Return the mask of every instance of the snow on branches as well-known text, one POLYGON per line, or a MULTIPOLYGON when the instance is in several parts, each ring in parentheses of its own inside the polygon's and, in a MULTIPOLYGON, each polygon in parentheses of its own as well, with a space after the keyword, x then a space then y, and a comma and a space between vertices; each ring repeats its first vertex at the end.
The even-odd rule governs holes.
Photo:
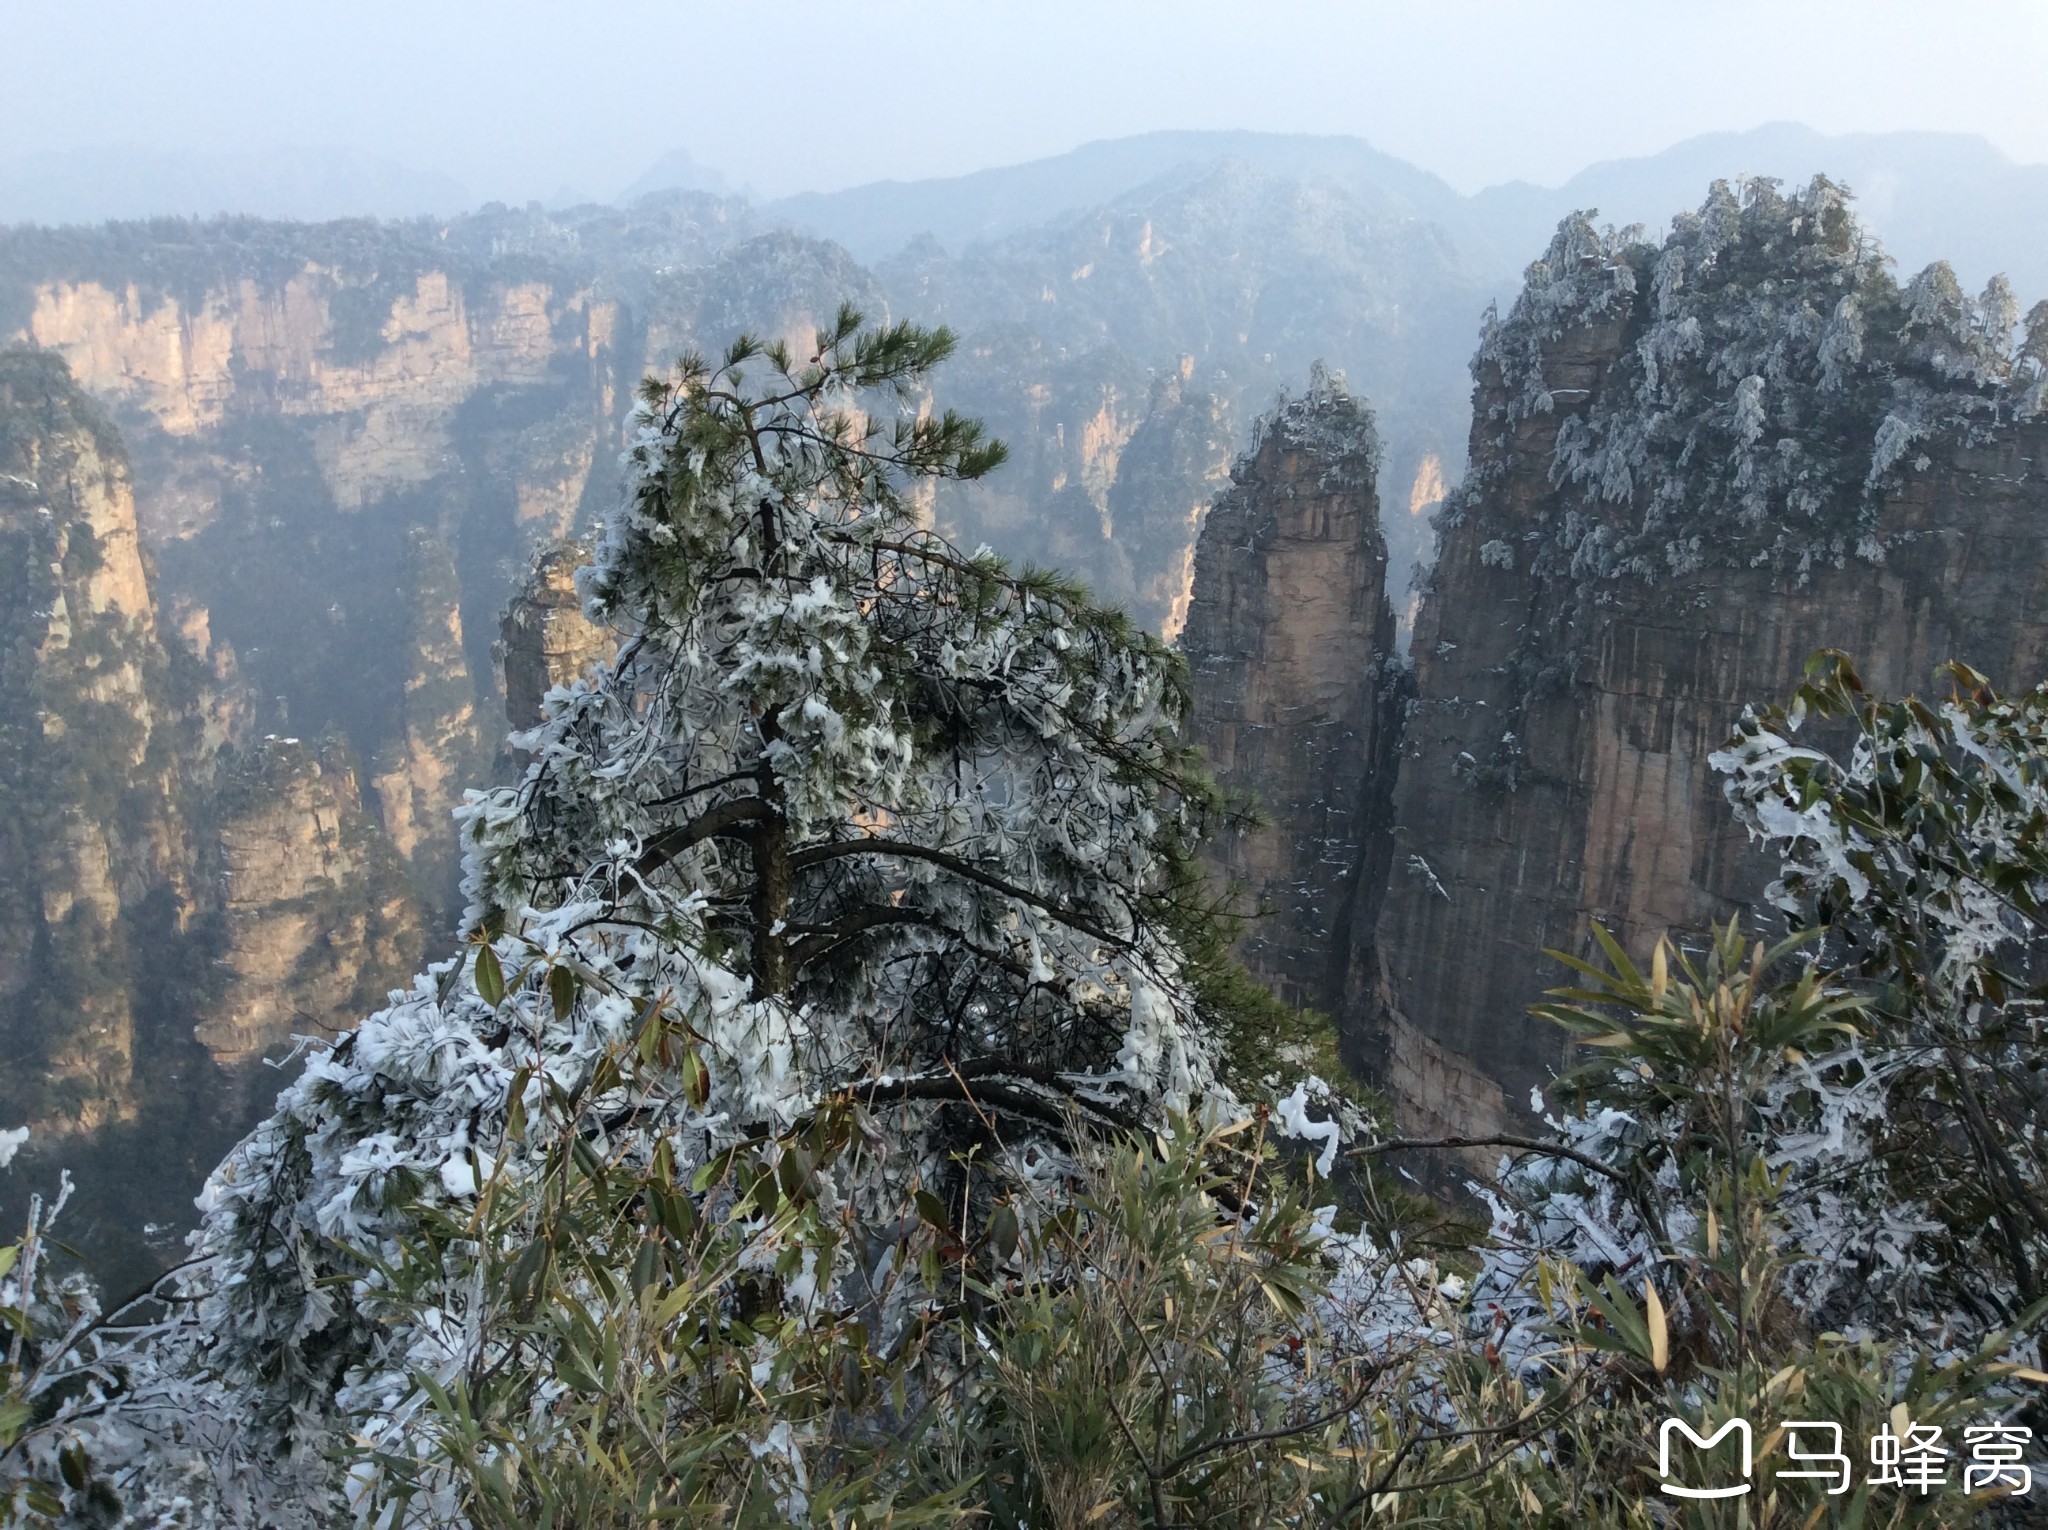
MULTIPOLYGON (((1815 562, 1882 561, 1876 511, 1903 473, 1925 465, 1924 444, 1939 438, 1977 438, 2002 421, 2040 411, 2048 305, 2029 314, 2025 339, 2015 348, 2016 301, 2001 277, 1972 300, 1940 262, 1900 287, 1881 248, 1858 226, 1842 189, 1822 178, 1787 196, 1770 179, 1715 184, 1699 211, 1680 215, 1660 247, 1643 241, 1640 229, 1598 229, 1587 212, 1566 219, 1505 320, 1488 319, 1474 370, 1498 369, 1502 401, 1491 409, 1502 451, 1519 421, 1560 414, 1550 463, 1552 481, 1564 491, 1544 548, 1545 562, 1583 577, 1653 579, 1696 567, 1703 555, 1771 564, 1804 577, 1815 562)), ((1459 504, 1469 503, 1506 458, 1480 459, 1459 504)))
MULTIPOLYGON (((494 1352, 493 1238, 532 1237, 531 1219, 484 1233, 473 1207, 536 1184, 550 1163, 587 1160, 691 1182, 740 1153, 772 1169, 806 1123, 852 1121, 850 1140, 806 1192, 841 1229, 812 1248, 778 1299, 798 1318, 826 1294, 859 1288, 917 1192, 982 1216, 1003 1166, 1056 1155, 1077 1121, 1118 1127, 1234 1117, 1240 1107, 1218 1083, 1183 959, 1161 926, 1181 885, 1206 792, 1178 738, 1187 698, 1178 657, 1062 580, 958 549, 919 522, 918 483, 983 474, 1004 455, 972 422, 930 409, 924 383, 953 342, 907 323, 871 328, 846 309, 805 357, 742 337, 715 367, 694 356, 643 392, 627 497, 585 578, 592 601, 628 638, 606 672, 550 694, 545 722, 515 740, 532 764, 517 785, 472 794, 460 812, 468 945, 308 1062, 302 1075, 208 1182, 195 1264, 180 1281, 200 1366, 223 1383, 219 1396, 281 1460, 313 1461, 343 1426, 394 1460, 424 1450, 430 1395, 494 1352)), ((915 1282, 895 1282, 874 1339, 891 1344, 921 1309, 915 1282)), ((375 1471, 349 1488, 359 1506, 377 1501, 375 1471)))
POLYGON ((1946 699, 1874 700, 1843 654, 1818 653, 1789 706, 1746 711, 1729 746, 1711 758, 1740 821, 1783 858, 1768 897, 1797 925, 1827 931, 1824 960, 1868 989, 1869 1013, 1851 1044, 1800 1059, 1796 1071, 1837 1108, 1784 1150, 1836 1184, 1861 1184, 1863 1220, 1900 1227, 1895 1266, 1917 1263, 1931 1323, 1965 1329, 2009 1320, 2048 1293, 2048 1165, 2038 1144, 2037 1078, 2041 1054, 2043 918, 2048 892, 2048 687, 2004 697, 1965 665, 1945 666, 1946 699), (1810 744, 1793 741, 1809 728, 1822 734, 1810 744))

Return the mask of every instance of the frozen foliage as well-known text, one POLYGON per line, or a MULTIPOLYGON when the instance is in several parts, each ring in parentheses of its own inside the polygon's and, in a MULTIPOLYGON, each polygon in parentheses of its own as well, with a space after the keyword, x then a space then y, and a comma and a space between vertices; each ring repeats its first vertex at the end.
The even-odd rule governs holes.
MULTIPOLYGON (((1903 1405, 1913 1419, 2011 1417, 2028 1405, 2039 1336, 2039 1313, 1941 1238, 1956 1217, 1943 1200, 1972 1190, 1953 1162, 1913 1165, 1899 1130, 1896 1074, 1885 1065, 1878 1004, 1814 960, 1811 936, 1752 947, 1733 921, 1700 949, 1658 943, 1646 974, 1603 933, 1603 962, 1577 962, 1579 984, 1554 990, 1542 1013, 1576 1033, 1593 1059, 1536 1097, 1549 1140, 1522 1142, 1479 1193, 1493 1211, 1464 1334, 1520 1375, 1553 1371, 1560 1332, 1625 1359, 1630 1381, 1598 1395, 1605 1406, 1626 1410, 1637 1387, 1650 1391, 1634 1429, 1646 1440, 1664 1416, 1722 1419, 1784 1410, 1849 1424, 1903 1405)), ((1932 1513, 1930 1523, 1973 1523, 1982 1503, 1932 1513)), ((1794 1509, 1790 1523, 1822 1523, 1826 1509, 1794 1509)), ((1573 1447, 1614 1450, 1607 1433, 1573 1447)), ((1902 1502, 1884 1510, 1911 1523, 1902 1502)))
POLYGON ((1839 1225, 1860 1224, 1871 1236, 1861 1264, 1939 1332, 2007 1321, 2045 1295, 2041 1271, 2048 1254, 2048 1172, 2038 1140, 2037 1097, 2043 993, 2042 915, 2048 895, 2048 689, 2002 697, 1964 666, 1948 667, 1949 696, 1939 703, 1873 701, 1844 657, 1821 654, 1789 707, 1745 713, 1732 743, 1712 758, 1740 820, 1784 857, 1769 898, 1796 924, 1830 929, 1830 959, 1875 985, 1870 1022, 1839 1045, 1803 1056, 1784 1088, 1804 1102, 1806 1131, 1787 1135, 1781 1154, 1839 1190, 1839 1225), (1852 720, 1847 754, 1797 740, 1810 717, 1852 720))
POLYGON ((2040 411, 2048 309, 2036 308, 2015 350, 2016 302, 2002 277, 1972 300, 1939 263, 1900 288, 1881 249, 1859 227, 1841 190, 1822 178, 1787 196, 1771 180, 1716 184, 1699 210, 1678 217, 1661 247, 1644 242, 1638 229, 1596 229, 1588 214, 1566 219, 1505 321, 1487 320, 1474 373, 1499 375, 1495 447, 1447 513, 1453 522, 1506 466, 1505 446, 1520 423, 1545 415, 1559 418, 1549 471, 1561 494, 1548 514, 1541 566, 1582 578, 1659 577, 1697 567, 1703 543, 1717 557, 1805 574, 1816 561, 1840 565, 1853 550, 1875 562, 1883 553, 1872 537, 1881 498, 1922 462, 1928 443, 1980 436, 2001 421, 2040 411))
MULTIPOLYGON (((1492 1224, 1440 1264, 1381 1181, 1356 1181, 1364 1224, 1311 1201, 1357 1117, 1313 1078, 1248 1111, 1218 1077, 1210 1001, 1184 899, 1205 790, 1175 741, 1185 702, 1174 656, 1059 582, 963 553, 918 525, 917 480, 980 473, 1001 455, 920 391, 947 337, 842 317, 808 362, 747 342, 647 393, 631 480, 588 587, 628 640, 605 675, 553 693, 518 785, 472 796, 463 811, 467 945, 325 1050, 208 1182, 194 1258, 167 1289, 169 1316, 139 1329, 37 1266, 48 1215, 0 1259, 0 1307, 17 1333, 0 1380, 0 1485, 44 1519, 78 1525, 878 1524, 1172 1522, 1637 1524, 1645 1420, 1801 1406, 1862 1430, 1898 1408, 1937 1424, 2016 1407, 2008 1373, 2048 1255, 2030 1087, 2039 1002, 2030 947, 2048 889, 2048 691, 2011 703, 1962 670, 1948 705, 1866 704, 1846 665, 1823 665, 1790 711, 1751 715, 1719 763, 1738 813, 1785 854, 1779 903, 1854 955, 1805 937, 1753 952, 1732 923, 1703 953, 1658 945, 1646 975, 1614 944, 1545 1010, 1594 1056, 1485 1188, 1492 1224), (1808 712, 1854 713, 1860 740, 1845 764, 1794 739, 1808 712)), ((1323 379, 1276 424, 1373 454, 1337 387, 1323 379)), ((1768 371, 1732 383, 1728 437, 1756 446, 1772 428, 1768 371)), ((1629 297, 1619 269, 1580 254, 1574 290, 1629 297)), ((1827 1504, 1781 1487, 1796 1522, 1818 1523, 1827 1504)))
POLYGON ((1820 654, 1790 705, 1750 711, 1714 761, 1738 818, 1783 860, 1769 896, 1797 933, 1769 951, 1730 925, 1705 942, 1659 943, 1646 972, 1597 928, 1602 955, 1538 1012, 1576 1034, 1590 1061, 1533 1098, 1549 1140, 1523 1142, 1483 1187, 1494 1223, 1473 1287, 1472 1314, 1490 1313, 1492 1350, 1522 1369, 1553 1363, 1545 1348, 1570 1313, 1598 1313, 1599 1340, 1670 1376, 1670 1410, 1725 1417, 1741 1412, 1741 1374, 1801 1375, 1806 1398, 1839 1397, 1813 1416, 1838 1417, 1940 1377, 1946 1401, 2008 1412, 2023 1402, 2004 1377, 2037 1378, 2048 1226, 2038 1122, 2043 906, 2048 880, 2048 688, 2006 698, 1965 667, 1949 666, 1945 701, 1874 701, 1840 654, 1820 654))
MULTIPOLYGON (((672 1162, 678 1176, 856 1100, 870 1123, 857 1171, 840 1168, 826 1198, 852 1222, 887 1227, 924 1185, 975 1198, 961 1153, 1012 1159, 1063 1137, 1072 1112, 1112 1123, 1232 1115, 1158 900, 1183 867, 1201 791, 1182 771, 1179 661, 1062 582, 959 551, 919 526, 908 492, 918 478, 973 476, 1001 460, 969 423, 922 406, 922 379, 951 341, 907 326, 869 331, 847 312, 807 362, 743 340, 716 370, 687 357, 673 387, 650 388, 629 458, 634 483, 589 579, 594 602, 631 636, 608 673, 550 695, 547 722, 516 739, 533 763, 518 785, 472 796, 460 813, 470 945, 310 1061, 275 1111, 213 1175, 164 1363, 212 1384, 204 1414, 235 1421, 243 1454, 270 1474, 275 1524, 332 1510, 331 1444, 352 1429, 370 1449, 431 1455, 421 1376, 448 1383, 492 1344, 475 1237, 428 1238, 435 1217, 463 1219, 483 1183, 518 1185, 564 1132, 613 1163, 672 1162), (424 1282, 415 1257, 422 1244, 440 1249, 424 1282)), ((858 1237, 801 1285, 830 1290, 860 1277, 858 1237)), ((918 1310, 912 1282, 878 1316, 882 1343, 918 1310)), ((349 1498, 373 1515, 374 1468, 358 1468, 349 1498)), ((166 1451, 160 1499, 190 1462, 166 1451)))
POLYGON ((1577 1109, 1547 1111, 1543 1120, 1573 1157, 1543 1157, 1507 1173, 1496 1207, 1496 1236, 1512 1253, 1493 1268, 1488 1280, 1505 1290, 1517 1287, 1537 1250, 1590 1272, 1636 1270, 1704 1237, 1700 1200, 1718 1173, 1726 1185, 1758 1165, 1771 1176, 1768 1198, 1775 1220, 1771 1250, 1782 1295, 1804 1324, 1897 1335, 1905 1325, 1939 1352, 1976 1342, 1990 1325, 1946 1307, 1928 1281, 1931 1255, 1923 1235, 1940 1230, 1926 1203, 1887 1179, 1873 1163, 1887 1118, 1884 1077, 1852 1023, 1858 1003, 1842 983, 1827 981, 1786 946, 1753 964, 1742 939, 1723 935, 1701 969, 1661 949, 1647 983, 1612 949, 1613 974, 1598 977, 1604 999, 1625 1011, 1649 999, 1630 1021, 1564 1007, 1548 1012, 1595 1042, 1625 1052, 1626 1066, 1609 1074, 1601 1063, 1560 1092, 1577 1100, 1577 1109), (1733 1141, 1715 1118, 1716 1093, 1742 1101, 1733 1141), (1686 984, 1662 977, 1667 961, 1684 962, 1686 984), (1705 1169, 1686 1144, 1712 1144, 1705 1169), (1587 1175, 1588 1161, 1612 1171, 1587 1175))
POLYGON ((1524 288, 1505 323, 1491 307, 1482 322, 1481 344, 1474 363, 1475 373, 1489 364, 1498 367, 1509 394, 1505 418, 1512 420, 1555 413, 1558 404, 1544 378, 1544 349, 1562 339, 1569 329, 1602 319, 1626 319, 1638 287, 1636 264, 1629 256, 1640 246, 1641 227, 1632 226, 1619 232, 1597 228, 1585 212, 1563 219, 1545 255, 1525 271, 1524 288))
POLYGON ((1318 1173, 1327 1176, 1331 1173, 1342 1136, 1342 1128, 1338 1120, 1328 1116, 1319 1120, 1309 1116, 1309 1084, 1304 1080, 1276 1104, 1274 1112, 1280 1133, 1288 1137, 1321 1144, 1315 1163, 1318 1173))
POLYGON ((2038 1320, 2048 1228, 2038 1130, 2040 908, 2048 890, 2048 690, 2005 699, 1959 666, 1946 703, 1872 701, 1842 656, 1822 654, 1790 706, 1749 711, 1714 762, 1738 818, 1783 860, 1769 897, 1801 932, 1772 951, 1748 948, 1732 923, 1702 952, 1660 946, 1646 975, 1603 935, 1605 965, 1578 963, 1583 981, 1544 1010, 1601 1056, 1550 1093, 1570 1103, 1545 1115, 1561 1149, 1507 1172, 1496 1198, 1498 1256, 1481 1284, 1514 1309, 1529 1302, 1525 1276, 1544 1256, 1623 1275, 1729 1234, 1743 1201, 1755 1212, 1774 1302, 1808 1328, 1916 1339, 1936 1362, 1994 1352, 2038 1320), (1800 737, 1814 717, 1853 722, 1845 754, 1800 737))
POLYGON ((1258 437, 1239 461, 1248 464, 1257 453, 1259 443, 1269 433, 1275 434, 1286 446, 1306 452, 1325 464, 1317 483, 1324 491, 1374 485, 1381 461, 1381 447, 1372 411, 1348 391, 1342 374, 1330 374, 1319 361, 1311 367, 1309 385, 1300 397, 1281 396, 1274 410, 1262 417, 1257 426, 1258 437))

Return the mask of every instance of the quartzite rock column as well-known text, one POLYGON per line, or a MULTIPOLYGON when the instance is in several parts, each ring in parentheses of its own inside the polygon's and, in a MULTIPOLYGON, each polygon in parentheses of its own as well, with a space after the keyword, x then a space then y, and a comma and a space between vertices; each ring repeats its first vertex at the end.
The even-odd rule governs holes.
POLYGON ((1379 448, 1371 412, 1319 371, 1305 396, 1284 404, 1232 471, 1232 483, 1209 512, 1198 541, 1191 600, 1181 643, 1194 675, 1191 732, 1224 790, 1251 796, 1264 823, 1220 836, 1210 848, 1212 866, 1263 914, 1250 926, 1239 951, 1251 972, 1291 1003, 1330 1009, 1341 988, 1347 929, 1384 881, 1389 763, 1403 700, 1392 611, 1384 590, 1387 555, 1375 493, 1379 448))

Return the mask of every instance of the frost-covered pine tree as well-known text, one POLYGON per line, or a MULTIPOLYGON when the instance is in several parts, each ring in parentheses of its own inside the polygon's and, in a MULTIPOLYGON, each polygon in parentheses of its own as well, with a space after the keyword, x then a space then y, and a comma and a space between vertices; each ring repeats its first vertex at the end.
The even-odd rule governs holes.
POLYGON ((643 394, 627 495, 588 574, 591 602, 626 638, 612 667, 549 696, 545 723, 516 739, 533 763, 517 785, 472 795, 458 815, 466 863, 467 947, 309 1061, 302 1076, 209 1181, 187 1311, 162 1364, 210 1387, 205 1413, 235 1415, 233 1438, 169 1418, 249 1504, 296 1458, 301 1506, 332 1486, 323 1459, 345 1431, 396 1458, 419 1455, 431 1408, 421 1379, 449 1383, 504 1343, 503 1263, 534 1230, 516 1209, 541 1175, 633 1171, 639 1203, 693 1195, 683 1221, 720 1214, 771 1239, 776 1194, 745 1193, 767 1171, 818 1212, 811 1243, 742 1250, 757 1278, 738 1299, 796 1322, 859 1309, 871 1349, 895 1345, 930 1294, 890 1265, 921 1209, 966 1229, 991 1215, 993 1187, 1051 1173, 1075 1129, 1226 1113, 1186 962, 1165 930, 1188 884, 1192 835, 1206 799, 1176 733, 1187 702, 1178 657, 1062 580, 957 549, 920 522, 919 485, 989 471, 1004 455, 972 422, 930 409, 924 385, 953 339, 906 323, 872 329, 845 309, 807 357, 742 337, 715 367, 693 356, 643 394), (838 1132, 830 1158, 798 1162, 800 1133, 828 1116, 838 1132))

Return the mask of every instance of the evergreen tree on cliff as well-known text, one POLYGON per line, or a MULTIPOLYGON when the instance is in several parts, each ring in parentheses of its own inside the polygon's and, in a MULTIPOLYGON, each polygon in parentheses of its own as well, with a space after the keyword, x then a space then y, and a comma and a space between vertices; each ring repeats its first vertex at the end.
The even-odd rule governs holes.
MULTIPOLYGON (((535 1285, 510 1256, 548 1243, 546 1176, 629 1171, 635 1208, 694 1194, 684 1224, 740 1206, 748 1318, 776 1309, 795 1324, 858 1307, 872 1348, 898 1346, 932 1293, 889 1267, 904 1219, 986 1224, 1003 1181, 1041 1177, 1075 1129, 1235 1108, 1216 1080, 1188 964, 1169 935, 1204 794, 1176 736, 1187 703, 1178 658, 1061 580, 960 551, 919 524, 917 485, 984 474, 1004 457, 972 422, 925 407, 923 385, 953 340, 908 324, 871 328, 846 309, 807 358, 742 337, 716 366, 686 356, 672 382, 646 388, 628 498, 600 549, 589 587, 598 609, 629 636, 611 669, 550 696, 548 720, 517 740, 533 762, 518 785, 472 795, 461 813, 469 945, 323 1052, 209 1182, 184 1372, 220 1378, 249 1428, 211 1453, 291 1451, 310 1463, 347 1427, 396 1460, 430 1456, 427 1394, 495 1356, 537 1363, 508 1325, 505 1298, 535 1285), (804 1202, 806 1234, 772 1215, 804 1202)), ((786 1335, 743 1356, 755 1377, 795 1340, 786 1335)), ((250 1455, 249 1489, 272 1468, 250 1455)), ((667 1237, 650 1210, 642 1242, 667 1237)))

